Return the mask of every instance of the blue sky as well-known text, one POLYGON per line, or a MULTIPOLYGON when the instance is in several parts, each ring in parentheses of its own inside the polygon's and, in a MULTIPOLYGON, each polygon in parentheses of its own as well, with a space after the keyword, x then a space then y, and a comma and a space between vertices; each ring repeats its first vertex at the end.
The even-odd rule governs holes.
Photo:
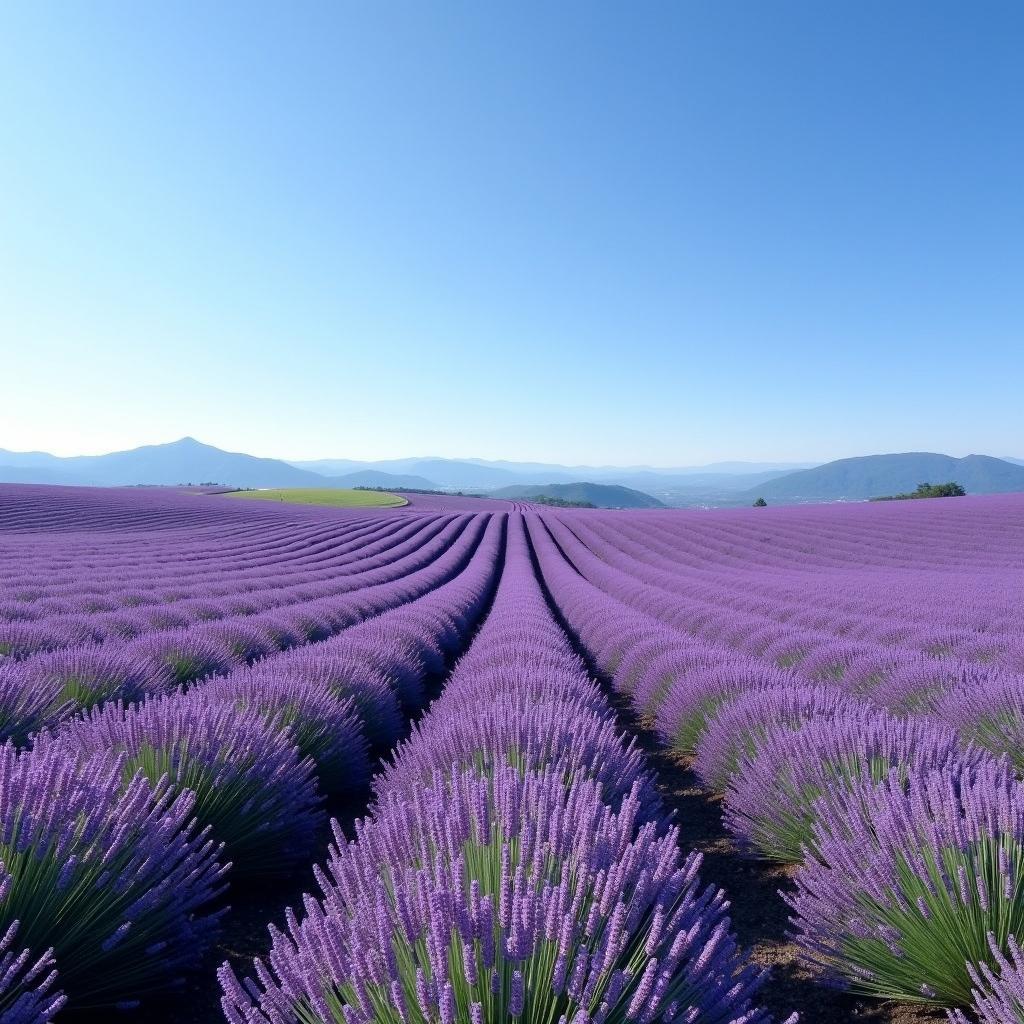
POLYGON ((0 11, 0 447, 86 454, 193 435, 223 447, 274 456, 381 458, 416 454, 609 463, 691 464, 723 459, 820 459, 908 449, 1024 455, 1024 6, 1014 2, 710 3, 22 3, 0 11))

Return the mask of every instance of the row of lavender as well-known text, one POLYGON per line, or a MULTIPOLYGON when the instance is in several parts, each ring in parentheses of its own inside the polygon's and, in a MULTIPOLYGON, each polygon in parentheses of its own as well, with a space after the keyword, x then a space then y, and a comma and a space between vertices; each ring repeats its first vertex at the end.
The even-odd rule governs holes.
POLYGON ((297 545, 269 544, 251 555, 254 567, 240 572, 238 546, 222 546, 223 539, 200 534, 199 551, 206 544, 216 545, 217 559, 182 557, 182 541, 196 541, 191 531, 183 538, 179 531, 161 545, 149 544, 139 573, 150 577, 146 586, 133 578, 119 577, 110 558, 91 553, 57 569, 37 566, 37 578, 51 575, 64 580, 88 576, 92 582, 62 584, 54 597, 57 585, 13 588, 12 601, 3 606, 4 621, 0 627, 0 653, 17 659, 79 643, 121 639, 156 630, 188 627, 201 622, 248 616, 348 592, 367 573, 394 566, 401 570, 405 561, 420 554, 428 540, 466 521, 466 517, 413 517, 404 525, 389 524, 381 537, 374 537, 352 531, 336 532, 323 538, 302 537, 297 545), (86 588, 79 604, 69 604, 68 590, 86 588), (162 582, 156 577, 158 565, 170 576, 162 582))
POLYGON ((223 674, 250 663, 324 640, 369 617, 425 594, 460 570, 471 555, 484 527, 485 515, 444 519, 417 532, 408 551, 405 543, 368 557, 361 571, 306 591, 306 598, 262 612, 264 592, 248 595, 248 613, 196 621, 187 626, 143 632, 137 629, 85 634, 51 633, 76 640, 55 650, 10 653, 0 657, 0 738, 25 744, 29 735, 110 701, 135 702, 174 690, 211 674, 223 674))
MULTIPOLYGON (((945 691, 964 683, 1018 675, 1024 668, 1023 625, 1010 634, 987 627, 956 637, 939 603, 934 605, 927 627, 907 623, 905 615, 890 615, 884 637, 861 636, 849 622, 840 625, 812 586, 825 578, 832 592, 846 593, 852 572, 846 567, 804 573, 809 579, 803 615, 771 616, 742 607, 716 604, 709 597, 703 575, 694 583, 692 570, 681 572, 665 560, 659 568, 623 555, 621 537, 616 545, 592 530, 587 520, 552 521, 561 545, 593 582, 619 600, 714 648, 787 667, 810 679, 840 680, 843 686, 900 712, 919 709, 945 691)), ((907 573, 868 563, 855 573, 862 586, 871 578, 878 601, 890 600, 907 573)), ((945 591, 945 605, 954 617, 961 608, 961 594, 950 594, 951 579, 972 584, 975 593, 988 593, 988 576, 950 569, 937 575, 936 588, 945 591)), ((724 577, 734 594, 749 594, 760 585, 761 572, 716 570, 716 575, 724 577)), ((1017 602, 1009 597, 1016 574, 1009 568, 1002 572, 1002 603, 1015 609, 1017 602)), ((991 609, 985 620, 992 626, 996 616, 991 609)))
POLYGON ((554 1023, 669 1020, 755 1024, 769 1019, 752 1003, 764 976, 737 951, 722 891, 699 884, 699 855, 683 858, 641 753, 617 731, 610 707, 551 614, 534 571, 523 516, 512 513, 501 581, 490 614, 438 698, 375 782, 376 804, 349 842, 337 828, 329 863, 318 875, 321 894, 306 897, 301 914, 291 914, 285 932, 272 929, 272 950, 244 982, 226 965, 221 972, 224 1011, 230 1024, 334 1024, 528 1020, 554 1023))
POLYGON ((577 519, 571 529, 609 565, 643 581, 649 602, 661 591, 673 596, 678 623, 699 623, 702 612, 721 622, 741 622, 765 643, 776 643, 779 656, 797 659, 830 640, 843 665, 898 651, 1019 670, 1024 667, 1024 612, 1019 605, 1021 509, 1017 498, 977 499, 962 510, 947 509, 945 519, 887 511, 876 514, 858 506, 820 511, 776 510, 755 531, 753 523, 727 547, 722 540, 737 528, 728 518, 712 517, 719 543, 709 543, 709 527, 695 531, 686 516, 642 526, 629 520, 577 519), (701 557, 680 550, 695 544, 694 531, 704 546, 701 557), (933 528, 923 531, 918 520, 924 518, 933 528), (940 523, 948 536, 936 537, 940 523))
MULTIPOLYGON (((628 567, 621 538, 610 553, 592 519, 549 516, 533 535, 544 579, 565 620, 599 667, 670 746, 689 759, 706 790, 723 797, 724 822, 743 850, 769 860, 798 865, 792 891, 784 895, 791 909, 792 933, 804 956, 826 979, 878 997, 934 1002, 963 1020, 965 1011, 990 1024, 1017 1024, 1024 1019, 1024 973, 1016 938, 1024 934, 1024 790, 1016 775, 1024 764, 1024 681, 1001 659, 971 660, 889 646, 869 658, 829 658, 827 633, 788 647, 769 641, 746 609, 729 616, 721 606, 678 603, 693 570, 659 568, 652 584, 650 562, 628 567)), ((1002 555, 1006 570, 1000 595, 1010 586, 1020 555, 1022 505, 1003 500, 1003 531, 981 556, 1002 555)), ((732 579, 738 594, 749 577, 745 569, 732 579)), ((807 590, 813 603, 824 581, 807 590)), ((829 576, 821 563, 813 575, 829 576)))
MULTIPOLYGON (((361 607, 380 613, 322 642, 245 662, 220 663, 190 687, 162 692, 143 686, 137 702, 97 699, 88 715, 74 715, 31 737, 31 749, 0 748, 0 920, 4 921, 0 965, 0 1020, 12 1024, 47 1021, 64 1008, 126 1006, 161 989, 176 987, 200 962, 218 929, 230 880, 277 875, 310 858, 323 818, 324 797, 358 796, 370 776, 371 759, 392 745, 423 701, 425 680, 462 647, 494 584, 503 529, 500 517, 475 516, 440 544, 413 587, 400 578, 361 607)), ((102 672, 97 673, 104 697, 111 692, 102 672)))

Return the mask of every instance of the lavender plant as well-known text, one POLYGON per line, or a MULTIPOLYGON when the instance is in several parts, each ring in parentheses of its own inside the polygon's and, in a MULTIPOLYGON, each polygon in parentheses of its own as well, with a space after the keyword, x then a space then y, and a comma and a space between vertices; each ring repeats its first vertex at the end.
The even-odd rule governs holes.
POLYGON ((211 674, 228 672, 239 663, 232 658, 227 648, 213 639, 200 636, 188 630, 183 629, 141 636, 127 648, 133 656, 141 660, 148 668, 153 691, 169 690, 175 687, 192 683, 211 674))
POLYGON ((225 868, 216 862, 221 849, 193 824, 194 795, 186 792, 175 795, 164 781, 154 788, 139 774, 125 783, 125 758, 106 752, 79 761, 58 747, 19 753, 9 744, 0 751, 0 857, 5 869, 0 924, 13 942, 12 925, 18 921, 18 941, 31 950, 53 950, 60 972, 60 985, 71 1006, 82 1008, 127 1004, 173 984, 209 944, 217 917, 208 908, 222 891, 225 868))
POLYGON ((947 692, 937 703, 936 716, 957 729, 965 740, 973 742, 996 754, 1008 756, 1018 773, 1024 772, 1024 681, 1019 675, 995 674, 984 680, 974 680, 972 685, 957 687, 947 692))
POLYGON ((275 727, 255 708, 241 710, 228 700, 209 699, 202 689, 152 698, 137 706, 112 703, 38 741, 37 746, 59 748, 67 758, 82 760, 101 752, 114 751, 124 754, 124 778, 129 779, 139 770, 153 785, 166 777, 177 792, 193 792, 195 816, 225 848, 234 865, 234 874, 243 876, 277 874, 308 857, 322 816, 312 760, 300 757, 287 730, 275 727))
POLYGON ((954 731, 926 720, 899 720, 883 712, 870 710, 809 721, 796 729, 785 727, 771 729, 757 741, 753 753, 742 756, 738 771, 730 778, 724 800, 723 823, 745 848, 764 858, 785 863, 801 863, 809 849, 814 854, 814 825, 821 811, 821 800, 848 791, 860 782, 883 782, 894 770, 901 779, 962 763, 976 763, 987 755, 973 747, 963 751, 954 731))
POLYGON ((855 711, 856 705, 848 695, 832 687, 789 684, 779 687, 753 690, 743 694, 721 709, 708 723, 695 755, 694 768, 703 785, 710 791, 722 792, 738 771, 741 757, 754 754, 757 741, 774 728, 799 728, 803 723, 818 717, 828 719, 845 712, 855 711))
POLYGON ((235 672, 204 687, 204 696, 229 701, 242 710, 251 708, 260 713, 271 727, 285 731, 303 759, 311 759, 315 764, 319 790, 326 794, 354 793, 366 786, 370 775, 369 746, 352 698, 340 698, 330 687, 290 675, 279 676, 264 667, 235 672))
POLYGON ((256 981, 240 982, 226 964, 221 970, 224 1013, 231 1024, 278 1022, 330 1024, 529 1020, 653 1021, 657 1019, 763 1022, 769 1018, 751 1003, 765 975, 742 958, 730 932, 723 893, 699 883, 699 854, 681 860, 674 830, 665 834, 637 817, 641 805, 635 789, 615 814, 604 802, 596 784, 584 780, 567 787, 557 771, 521 773, 505 765, 486 778, 467 771, 419 791, 410 802, 391 797, 374 820, 361 823, 355 841, 347 844, 339 831, 327 873, 321 873, 322 900, 306 899, 304 920, 290 916, 286 933, 274 930, 269 962, 256 964, 256 981))
MULTIPOLYGON (((18 952, 13 947, 19 924, 14 920, 0 940, 0 1020, 5 1024, 49 1024, 53 1017, 67 1002, 63 992, 53 990, 57 979, 52 948, 36 959, 28 948, 18 952)), ((8 876, 0 885, 0 901, 11 883, 8 876)))
MULTIPOLYGON (((973 1013, 979 1024, 1021 1024, 1024 1020, 1024 953, 1013 934, 1007 938, 1005 954, 994 934, 988 936, 992 963, 984 962, 977 965, 969 964, 968 969, 973 985, 973 1013)), ((956 1009, 948 1013, 950 1024, 971 1024, 962 1010, 956 1009)))
POLYGON ((50 722, 53 715, 71 711, 71 705, 60 701, 61 685, 53 680, 49 685, 37 685, 26 678, 22 663, 4 663, 0 660, 0 741, 10 740, 19 745, 27 744, 29 737, 50 722))
POLYGON ((120 700, 127 703, 143 700, 147 691, 147 671, 141 661, 114 647, 105 644, 57 651, 39 656, 23 665, 27 685, 44 689, 59 688, 54 698, 50 713, 51 721, 59 720, 62 706, 67 705, 77 711, 85 711, 111 700, 120 700))
POLYGON ((963 1007, 971 1004, 973 979, 967 964, 995 963, 988 935, 994 935, 996 948, 1005 952, 1010 935, 1021 934, 1024 923, 1024 844, 1024 788, 1003 765, 987 761, 976 766, 958 766, 904 779, 895 771, 880 785, 862 781, 822 802, 813 837, 818 856, 808 859, 795 873, 795 892, 784 897, 793 911, 794 936, 806 961, 824 970, 827 978, 869 995, 963 1007))

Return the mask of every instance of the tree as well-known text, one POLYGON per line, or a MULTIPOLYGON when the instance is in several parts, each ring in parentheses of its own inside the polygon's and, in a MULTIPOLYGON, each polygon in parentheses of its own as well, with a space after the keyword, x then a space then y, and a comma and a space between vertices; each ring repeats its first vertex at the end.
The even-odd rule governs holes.
POLYGON ((768 502, 762 497, 758 497, 753 504, 753 507, 767 507, 768 502))

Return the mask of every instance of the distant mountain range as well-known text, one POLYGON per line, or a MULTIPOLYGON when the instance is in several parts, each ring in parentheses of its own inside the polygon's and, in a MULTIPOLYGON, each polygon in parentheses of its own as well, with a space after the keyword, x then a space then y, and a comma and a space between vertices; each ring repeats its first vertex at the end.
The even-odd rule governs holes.
POLYGON ((540 497, 553 498, 576 502, 587 502, 599 508, 651 508, 664 507, 663 503, 649 494, 623 486, 588 482, 580 482, 568 484, 525 485, 512 485, 491 492, 492 497, 527 499, 540 497))
POLYGON ((939 483, 954 481, 961 484, 969 493, 1000 493, 1024 491, 1024 465, 988 456, 972 455, 958 459, 938 453, 911 453, 876 455, 838 460, 818 467, 792 473, 747 490, 746 497, 787 502, 833 500, 857 500, 912 491, 922 482, 939 483))
MULTIPOLYGON (((520 497, 525 490, 557 496, 552 485, 607 486, 640 493, 669 506, 744 505, 761 495, 771 502, 854 500, 913 490, 919 483, 957 481, 971 493, 1024 492, 1024 460, 974 455, 961 459, 933 453, 910 453, 845 459, 823 465, 733 462, 665 469, 641 466, 593 467, 471 459, 413 458, 372 462, 350 460, 286 461, 224 451, 187 436, 175 442, 96 456, 59 457, 43 452, 16 452, 0 449, 0 482, 106 486, 216 483, 239 487, 340 487, 371 486, 399 490, 406 488, 498 493, 514 487, 520 497)), ((604 494, 595 504, 627 505, 604 494)))
POLYGON ((241 487, 340 487, 373 486, 431 488, 435 486, 431 480, 411 474, 386 474, 364 471, 329 477, 296 467, 284 461, 228 452, 187 437, 171 443, 149 446, 97 456, 58 457, 42 452, 18 453, 0 449, 0 481, 7 482, 110 486, 147 484, 156 485, 209 482, 241 487))
POLYGON ((754 485, 759 480, 815 465, 815 463, 756 463, 732 462, 693 467, 657 468, 642 466, 574 466, 555 464, 423 457, 367 462, 348 460, 293 461, 289 463, 296 468, 331 475, 370 471, 392 474, 414 474, 430 479, 441 489, 487 490, 518 483, 547 484, 587 481, 616 484, 650 492, 722 483, 727 487, 740 477, 749 476, 749 481, 739 481, 736 489, 754 485))

